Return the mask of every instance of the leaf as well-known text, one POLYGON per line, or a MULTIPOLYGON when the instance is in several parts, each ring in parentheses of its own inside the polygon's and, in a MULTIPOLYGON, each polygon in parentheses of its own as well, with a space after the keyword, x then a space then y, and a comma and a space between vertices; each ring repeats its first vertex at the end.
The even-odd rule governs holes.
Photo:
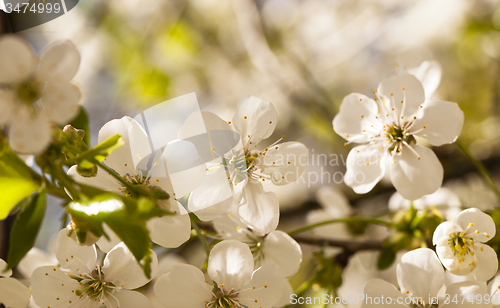
POLYGON ((46 193, 42 189, 42 191, 33 195, 24 205, 15 222, 10 235, 10 244, 7 261, 10 268, 15 267, 33 246, 43 220, 46 206, 46 193))
POLYGON ((73 159, 81 168, 88 169, 92 168, 96 164, 103 161, 110 153, 124 144, 124 141, 119 134, 110 137, 104 141, 94 147, 87 152, 82 154, 77 157, 73 159))
POLYGON ((396 256, 395 252, 393 251, 391 247, 387 247, 382 250, 378 259, 377 266, 379 270, 388 269, 386 268, 390 267, 395 260, 396 256))
POLYGON ((80 129, 85 131, 85 135, 83 139, 86 144, 90 147, 91 139, 91 135, 89 123, 88 119, 88 115, 84 107, 80 105, 80 110, 78 115, 69 123, 72 126, 77 129, 80 129))
POLYGON ((5 144, 0 151, 0 220, 4 219, 15 209, 23 203, 20 203, 28 197, 39 188, 39 185, 35 179, 31 169, 5 144))

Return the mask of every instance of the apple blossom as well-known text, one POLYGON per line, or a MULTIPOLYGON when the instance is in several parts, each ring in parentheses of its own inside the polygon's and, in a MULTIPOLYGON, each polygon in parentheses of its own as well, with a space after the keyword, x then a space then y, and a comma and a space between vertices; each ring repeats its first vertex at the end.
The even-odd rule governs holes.
MULTIPOLYGON (((458 282, 447 286, 445 293, 449 296, 445 298, 437 298, 439 291, 443 288, 445 280, 445 273, 439 260, 435 253, 431 249, 425 248, 420 248, 411 251, 403 255, 397 266, 397 278, 400 290, 393 285, 381 279, 372 279, 366 285, 364 291, 366 298, 361 307, 366 308, 373 308, 381 306, 381 302, 376 303, 367 299, 384 296, 384 304, 391 302, 389 306, 398 307, 426 308, 429 307, 463 307, 463 302, 471 296, 480 295, 483 299, 487 292, 485 288, 473 281, 458 282)), ((485 304, 484 301, 478 301, 473 304, 474 307, 491 308, 491 304, 485 304)), ((465 301, 465 305, 471 304, 465 301)))
POLYGON ((9 126, 9 138, 11 146, 16 152, 38 154, 45 150, 51 141, 52 137, 51 123, 63 125, 76 116, 79 110, 78 103, 81 98, 81 93, 79 88, 71 82, 80 65, 80 55, 76 48, 69 41, 50 46, 38 59, 33 53, 31 49, 24 41, 13 36, 5 36, 0 41, 0 107, 2 111, 0 115, 0 124, 9 126))
MULTIPOLYGON (((31 279, 34 302, 41 307, 94 307, 103 306, 107 308, 152 307, 145 296, 138 292, 130 290, 141 287, 150 281, 144 274, 142 269, 126 246, 122 243, 116 246, 106 255, 102 266, 97 261, 97 253, 94 246, 80 246, 66 235, 66 229, 59 232, 56 242, 56 256, 61 267, 49 266, 38 267, 33 273, 31 279)), ((152 261, 151 265, 152 277, 154 277, 158 262, 155 252, 151 252, 152 261)))
MULTIPOLYGON (((99 142, 119 133, 125 141, 125 145, 112 152, 104 162, 132 185, 156 186, 170 194, 169 200, 158 200, 157 205, 164 209, 172 211, 177 215, 168 215, 151 219, 147 223, 151 238, 156 243, 165 247, 177 247, 189 239, 191 230, 190 219, 182 205, 175 200, 176 192, 182 196, 188 193, 199 181, 195 177, 183 179, 184 183, 179 181, 174 183, 169 176, 166 165, 175 164, 177 160, 191 161, 197 159, 197 153, 190 143, 185 141, 179 141, 173 146, 167 146, 163 152, 157 152, 149 168, 148 162, 152 153, 148 137, 144 130, 136 121, 129 117, 125 117, 106 123, 99 132, 99 142)), ((128 196, 130 191, 104 170, 99 169, 95 177, 84 177, 79 175, 75 165, 69 169, 68 173, 78 182, 128 196)), ((98 243, 99 247, 107 251, 121 241, 106 227, 107 234, 111 234, 112 241, 108 241, 103 237, 98 243)), ((201 180, 204 175, 204 167, 198 173, 201 180)))
POLYGON ((483 244, 495 236, 496 228, 494 221, 490 216, 475 208, 471 208, 461 212, 456 218, 454 222, 444 222, 437 227, 433 236, 433 244, 436 245, 436 251, 444 267, 453 274, 463 276, 468 275, 472 273, 477 280, 484 281, 488 280, 496 274, 498 267, 497 253, 490 246, 483 244))
POLYGON ((28 288, 23 284, 15 278, 11 278, 12 274, 12 269, 4 270, 7 268, 7 264, 4 260, 0 259, 0 304, 8 308, 23 308, 27 306, 30 300, 30 292, 28 288))
POLYGON ((183 264, 174 266, 170 271, 159 278, 155 286, 155 293, 157 298, 165 307, 186 308, 221 308, 226 307, 271 308, 280 300, 283 290, 282 279, 276 264, 264 264, 254 272, 254 261, 250 249, 247 245, 235 240, 225 240, 215 245, 211 251, 209 256, 207 272, 209 277, 215 282, 214 286, 206 279, 202 271, 191 265, 183 264))
POLYGON ((454 142, 460 133, 465 115, 456 103, 436 100, 426 100, 426 94, 420 81, 413 75, 407 74, 383 79, 375 93, 376 98, 372 99, 362 94, 352 93, 344 98, 339 112, 333 120, 333 126, 336 133, 348 141, 344 145, 351 143, 363 143, 350 151, 346 161, 347 167, 345 182, 357 193, 367 193, 379 182, 386 172, 386 160, 390 159, 390 174, 391 180, 396 189, 405 199, 414 200, 435 192, 441 186, 443 178, 443 167, 432 150, 417 144, 416 137, 425 137, 431 145, 436 146, 454 142))

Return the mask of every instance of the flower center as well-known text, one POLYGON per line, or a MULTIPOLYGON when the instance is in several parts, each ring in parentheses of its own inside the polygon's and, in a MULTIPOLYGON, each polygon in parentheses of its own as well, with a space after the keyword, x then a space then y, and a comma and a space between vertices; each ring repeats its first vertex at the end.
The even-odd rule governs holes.
POLYGON ((15 90, 16 94, 20 101, 24 103, 29 106, 33 105, 33 103, 37 101, 42 95, 42 89, 41 84, 34 79, 35 78, 30 78, 18 84, 15 90))
POLYGON ((259 157, 258 153, 252 153, 248 150, 242 150, 240 151, 232 151, 233 155, 230 160, 225 160, 225 164, 230 174, 230 178, 234 184, 240 183, 249 177, 251 177, 256 168, 255 165, 255 160, 259 157))
POLYGON ((402 144, 406 144, 411 145, 411 143, 416 143, 415 137, 412 135, 407 133, 407 131, 406 127, 411 124, 411 123, 406 122, 403 126, 396 125, 398 124, 392 124, 387 131, 387 136, 392 145, 390 146, 388 150, 392 152, 396 147, 401 148, 402 148, 402 144))
POLYGON ((212 290, 213 296, 213 297, 211 301, 205 304, 205 308, 234 308, 243 307, 238 303, 237 299, 238 293, 236 293, 233 289, 227 292, 215 286, 213 292, 212 290))
POLYGON ((449 235, 448 244, 452 250, 455 256, 456 256, 460 258, 467 255, 472 252, 471 251, 471 244, 473 245, 474 244, 473 240, 468 237, 462 232, 456 232, 449 235))
POLYGON ((104 280, 105 277, 100 268, 101 267, 97 267, 97 269, 93 270, 90 274, 86 274, 83 280, 81 281, 83 288, 79 290, 75 290, 75 295, 80 296, 86 294, 90 298, 96 300, 100 300, 105 298, 112 292, 115 287, 113 284, 104 280))

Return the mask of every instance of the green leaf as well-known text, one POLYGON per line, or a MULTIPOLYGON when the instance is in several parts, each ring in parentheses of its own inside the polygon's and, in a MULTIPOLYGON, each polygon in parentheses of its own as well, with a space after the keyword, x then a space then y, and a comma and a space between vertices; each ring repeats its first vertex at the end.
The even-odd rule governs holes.
POLYGON ((36 181, 31 169, 5 144, 0 150, 0 220, 4 219, 15 209, 22 204, 21 202, 27 198, 41 186, 36 181))
POLYGON ((115 134, 117 135, 112 136, 94 147, 87 152, 82 154, 77 157, 73 159, 81 168, 88 169, 92 168, 96 164, 103 161, 110 153, 124 144, 124 141, 119 134, 115 134))
POLYGON ((44 216, 46 205, 46 194, 44 190, 35 194, 25 203, 14 224, 10 237, 10 244, 7 261, 10 268, 15 267, 21 260, 29 250, 33 247, 44 216))
POLYGON ((84 141, 90 148, 91 139, 91 135, 89 123, 88 119, 88 115, 86 111, 83 106, 80 106, 80 109, 79 114, 68 124, 70 125, 77 129, 80 129, 85 131, 84 141))
POLYGON ((377 266, 379 270, 388 269, 386 268, 390 267, 395 260, 397 254, 393 251, 391 247, 387 247, 382 250, 378 259, 377 266))

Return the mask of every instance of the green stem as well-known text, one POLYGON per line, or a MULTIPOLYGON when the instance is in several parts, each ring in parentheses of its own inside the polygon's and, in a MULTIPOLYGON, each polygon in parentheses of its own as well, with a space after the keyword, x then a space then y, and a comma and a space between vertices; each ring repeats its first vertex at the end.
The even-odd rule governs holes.
POLYGON ((210 253, 210 249, 205 237, 202 233, 202 231, 198 225, 197 224, 197 219, 192 212, 188 215, 190 216, 192 228, 195 230, 198 237, 208 257, 210 253))
POLYGON ((61 185, 65 188, 67 189, 70 194, 72 199, 79 199, 80 195, 80 193, 74 187, 72 181, 66 174, 61 168, 61 170, 56 166, 52 167, 51 168, 51 176, 58 180, 61 185))
POLYGON ((295 230, 288 232, 289 235, 292 236, 309 230, 317 227, 329 224, 335 223, 339 223, 344 222, 344 223, 355 222, 361 222, 381 225, 388 226, 386 227, 396 228, 396 225, 394 223, 372 218, 354 217, 351 217, 347 218, 335 219, 317 223, 299 228, 295 230))
POLYGON ((135 189, 132 184, 127 181, 114 171, 110 168, 108 167, 104 164, 100 162, 97 162, 96 165, 100 168, 107 172, 123 185, 123 186, 127 188, 130 192, 135 194, 135 189))
POLYGON ((473 155, 468 148, 461 140, 457 140, 456 143, 458 146, 464 153, 472 162, 484 178, 491 189, 495 194, 499 201, 500 201, 500 192, 496 186, 493 179, 491 175, 482 162, 473 155))

